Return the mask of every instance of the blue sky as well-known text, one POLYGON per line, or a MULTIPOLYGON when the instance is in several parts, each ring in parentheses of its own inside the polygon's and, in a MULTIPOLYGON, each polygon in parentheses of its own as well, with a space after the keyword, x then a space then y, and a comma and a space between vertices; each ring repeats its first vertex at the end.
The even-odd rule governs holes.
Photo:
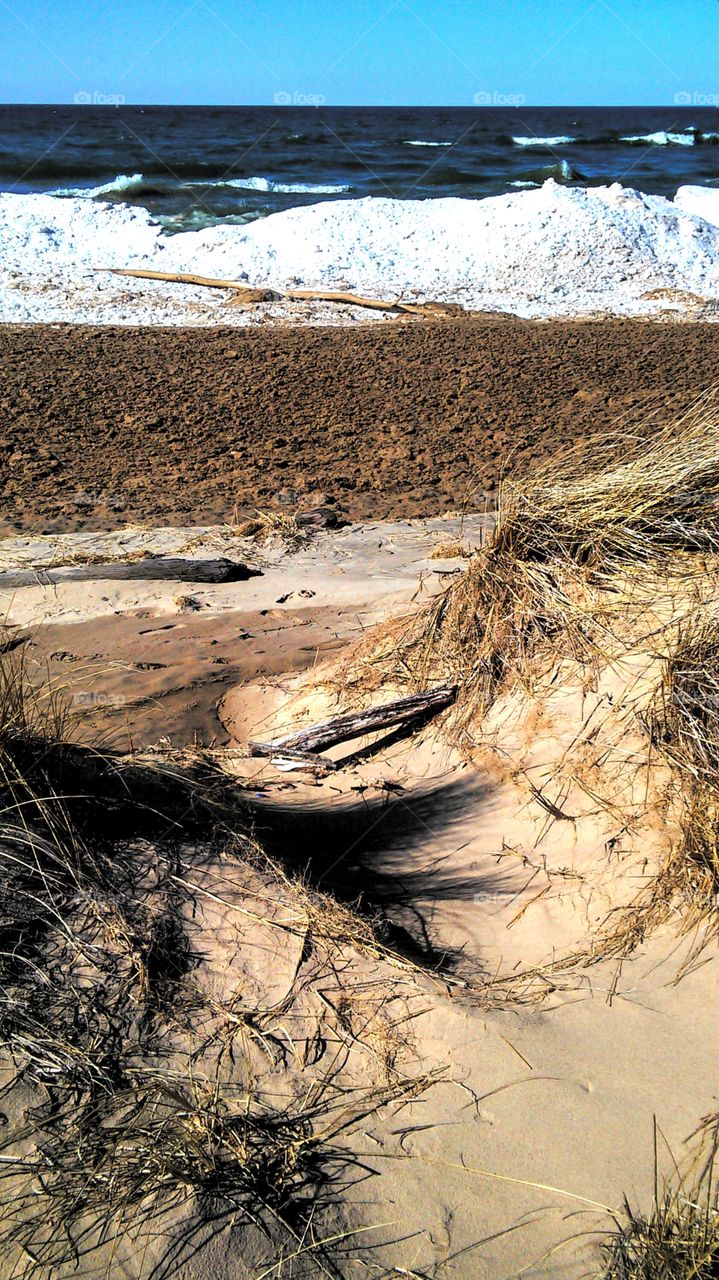
POLYGON ((299 102, 317 98, 329 104, 472 105, 476 98, 502 106, 519 96, 527 104, 674 104, 676 94, 719 96, 719 0, 415 0, 0 0, 0 99, 9 102, 71 102, 78 92, 99 100, 119 94, 129 103, 197 103, 272 104, 278 94, 299 102))

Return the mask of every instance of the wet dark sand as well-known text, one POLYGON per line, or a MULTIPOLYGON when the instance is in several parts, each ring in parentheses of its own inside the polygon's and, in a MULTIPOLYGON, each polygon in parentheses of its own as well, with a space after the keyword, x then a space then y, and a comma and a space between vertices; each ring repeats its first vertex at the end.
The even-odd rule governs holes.
POLYGON ((178 329, 0 326, 0 475, 4 500, 0 514, 3 532, 115 527, 131 523, 217 523, 260 508, 304 506, 331 499, 353 520, 435 514, 478 500, 496 486, 502 462, 512 450, 515 465, 523 470, 620 419, 628 430, 645 427, 651 411, 659 422, 670 419, 719 378, 719 325, 618 321, 532 323, 500 315, 446 322, 398 323, 359 328, 178 329))

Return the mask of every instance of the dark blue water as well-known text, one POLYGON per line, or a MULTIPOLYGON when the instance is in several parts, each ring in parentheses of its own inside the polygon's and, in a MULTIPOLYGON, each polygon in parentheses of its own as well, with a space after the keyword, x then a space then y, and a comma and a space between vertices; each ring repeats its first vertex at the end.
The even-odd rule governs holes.
POLYGON ((419 199, 447 195, 478 198, 533 186, 550 176, 570 184, 601 184, 618 181, 646 192, 673 196, 679 184, 719 185, 719 111, 715 108, 350 108, 105 107, 77 106, 0 106, 0 190, 85 195, 89 198, 121 200, 147 207, 171 231, 223 222, 243 222, 285 208, 326 199, 378 196, 419 199))

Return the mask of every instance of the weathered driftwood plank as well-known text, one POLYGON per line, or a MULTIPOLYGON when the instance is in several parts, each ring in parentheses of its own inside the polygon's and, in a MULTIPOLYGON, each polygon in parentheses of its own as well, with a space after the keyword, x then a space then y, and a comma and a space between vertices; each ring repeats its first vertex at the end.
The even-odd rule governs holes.
POLYGON ((240 282, 225 279, 206 277, 189 273, 170 273, 131 268, 96 268, 116 275, 174 283, 180 283, 234 291, 234 296, 231 300, 231 305, 243 306, 263 302, 296 300, 321 301, 385 311, 394 311, 417 315, 450 315, 460 313, 464 310, 460 304, 434 302, 417 303, 404 301, 400 298, 390 299, 376 299, 348 292, 306 289, 276 290, 269 288, 252 288, 240 282))
POLYGON ((126 581, 171 580, 193 583, 219 583, 244 581, 255 576, 261 576, 261 571, 250 568, 245 564, 224 558, 205 560, 165 557, 147 557, 134 561, 70 565, 51 568, 19 569, 0 572, 0 590, 42 585, 62 584, 66 582, 103 580, 126 581))
POLYGON ((181 283, 219 289, 233 289, 248 296, 243 300, 257 302, 278 300, 283 296, 278 292, 268 288, 254 289, 239 282, 225 279, 208 277, 190 273, 169 273, 145 269, 125 268, 95 268, 98 270, 121 276, 175 283, 181 283))
POLYGON ((446 684, 426 693, 412 695, 366 710, 337 717, 267 743, 251 740, 247 746, 252 757, 297 758, 298 762, 311 760, 312 756, 330 746, 415 720, 431 711, 437 711, 453 702, 456 692, 456 686, 446 684))

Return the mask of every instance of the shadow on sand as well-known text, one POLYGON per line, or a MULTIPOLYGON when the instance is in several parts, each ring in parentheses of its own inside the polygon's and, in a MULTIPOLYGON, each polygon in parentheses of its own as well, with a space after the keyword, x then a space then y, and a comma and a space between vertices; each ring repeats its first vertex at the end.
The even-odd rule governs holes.
POLYGON ((508 892, 507 874, 487 875, 462 868, 460 853, 467 840, 467 829, 459 823, 469 811, 478 811, 494 790, 488 782, 469 777, 453 779, 421 790, 385 792, 348 801, 344 797, 323 805, 295 805, 264 801, 252 807, 256 834, 266 851, 292 872, 302 872, 311 886, 331 893, 378 923, 385 942, 407 958, 439 971, 452 972, 460 963, 463 954, 439 935, 433 922, 434 904, 441 902, 468 903, 478 897, 508 892), (452 843, 451 828, 457 823, 457 844, 452 843))

